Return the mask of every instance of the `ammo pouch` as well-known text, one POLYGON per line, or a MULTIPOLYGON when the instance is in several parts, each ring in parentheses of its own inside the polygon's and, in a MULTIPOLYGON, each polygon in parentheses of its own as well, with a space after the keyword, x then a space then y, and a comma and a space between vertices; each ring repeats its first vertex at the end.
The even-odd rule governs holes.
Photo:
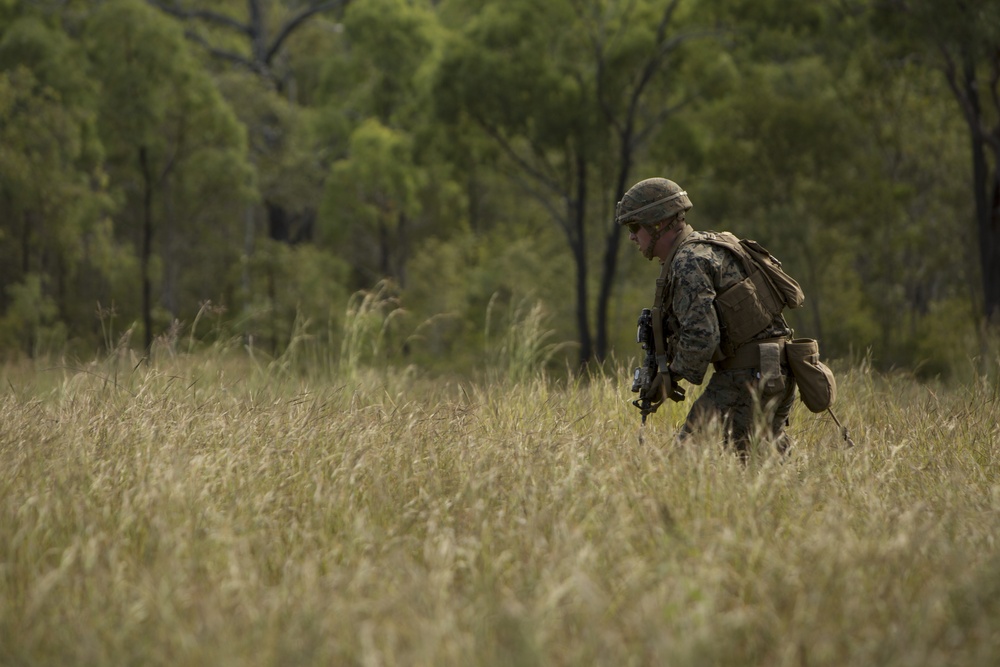
POLYGON ((785 347, 789 369, 797 383, 802 401, 811 412, 818 413, 827 410, 834 404, 836 397, 836 382, 834 374, 826 365, 819 361, 819 346, 815 339, 801 338, 786 342, 785 347))
POLYGON ((772 294, 767 283, 767 279, 760 269, 754 268, 749 276, 716 297, 715 304, 720 323, 726 334, 722 341, 724 356, 731 356, 737 348, 770 325, 775 315, 781 312, 782 308, 770 298, 772 294))

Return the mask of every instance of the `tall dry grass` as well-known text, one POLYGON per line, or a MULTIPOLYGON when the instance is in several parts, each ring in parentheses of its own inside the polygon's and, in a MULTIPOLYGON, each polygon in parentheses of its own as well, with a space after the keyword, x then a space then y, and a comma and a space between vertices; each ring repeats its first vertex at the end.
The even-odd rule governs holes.
POLYGON ((686 406, 671 404, 652 417, 640 445, 637 412, 628 405, 628 374, 558 383, 540 376, 488 385, 373 372, 302 380, 235 356, 181 356, 152 365, 3 372, 0 402, 0 663, 98 665, 985 665, 1000 664, 1000 415, 995 388, 985 382, 960 388, 921 386, 905 376, 881 377, 862 368, 840 373, 840 412, 858 446, 845 450, 834 425, 797 407, 793 417, 794 455, 780 460, 760 451, 744 466, 710 435, 678 451, 670 437, 686 406))

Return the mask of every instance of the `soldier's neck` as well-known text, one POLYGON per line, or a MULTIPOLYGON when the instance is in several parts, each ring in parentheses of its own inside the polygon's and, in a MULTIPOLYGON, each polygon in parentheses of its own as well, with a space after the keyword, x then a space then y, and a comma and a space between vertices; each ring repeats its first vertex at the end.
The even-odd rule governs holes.
POLYGON ((679 248, 689 236, 693 229, 689 224, 685 223, 681 228, 662 238, 666 243, 661 260, 661 265, 668 266, 679 248))

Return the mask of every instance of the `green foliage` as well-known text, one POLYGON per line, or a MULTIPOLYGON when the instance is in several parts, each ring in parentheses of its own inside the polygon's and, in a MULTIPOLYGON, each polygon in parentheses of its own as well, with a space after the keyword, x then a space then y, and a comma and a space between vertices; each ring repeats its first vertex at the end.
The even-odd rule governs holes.
MULTIPOLYGON (((122 206, 116 226, 120 239, 131 243, 141 258, 142 279, 150 281, 164 296, 156 310, 161 328, 178 318, 191 320, 206 298, 232 303, 236 287, 223 281, 239 258, 243 207, 253 196, 248 187, 252 180, 246 152, 246 134, 207 73, 197 64, 179 27, 145 3, 134 0, 117 0, 105 3, 89 17, 86 36, 94 75, 101 83, 100 130, 122 206), (200 275, 182 278, 191 264, 201 265, 200 275), (152 210, 146 211, 146 201, 152 201, 152 210)), ((111 298, 124 303, 124 294, 112 294, 111 298)))
POLYGON ((53 299, 44 293, 42 285, 42 278, 34 273, 25 276, 24 282, 7 286, 5 291, 10 304, 0 322, 0 348, 24 351, 33 358, 43 352, 58 351, 65 343, 65 328, 58 319, 58 308, 53 299))
POLYGON ((408 228, 421 211, 418 193, 426 176, 415 163, 410 136, 384 126, 376 120, 368 119, 351 134, 348 158, 338 161, 332 166, 329 183, 321 212, 323 241, 328 245, 346 245, 353 251, 355 268, 369 275, 403 278, 408 228))
POLYGON ((407 118, 422 112, 417 105, 424 101, 419 95, 415 95, 415 78, 435 48, 434 16, 427 8, 405 0, 371 0, 349 5, 344 20, 344 30, 350 39, 351 48, 364 55, 336 64, 348 70, 346 75, 350 77, 343 92, 349 96, 353 104, 384 124, 406 124, 407 118))
POLYGON ((387 277, 404 287, 408 287, 408 266, 418 246, 427 239, 445 235, 462 222, 452 214, 461 203, 448 163, 441 158, 449 132, 430 118, 429 73, 433 71, 440 32, 433 11, 424 4, 389 0, 351 4, 345 13, 343 50, 334 51, 328 61, 323 84, 326 104, 317 117, 317 133, 328 133, 327 143, 343 149, 332 153, 318 223, 318 242, 325 247, 334 248, 353 265, 352 285, 362 290, 387 277))
POLYGON ((485 347, 482 364, 486 369, 486 376, 493 385, 527 382, 545 372, 547 366, 561 349, 568 347, 568 343, 551 342, 556 330, 549 328, 550 317, 541 301, 530 303, 524 300, 509 305, 506 313, 497 314, 494 307, 498 301, 495 294, 487 308, 484 333, 485 347))
POLYGON ((393 358, 397 358, 406 341, 399 341, 397 321, 406 314, 399 304, 397 287, 387 281, 381 281, 373 289, 360 291, 352 295, 348 302, 345 314, 338 367, 339 371, 349 379, 358 379, 366 368, 374 367, 384 369, 393 358))
POLYGON ((413 164, 412 143, 406 135, 385 126, 372 118, 360 125, 351 135, 349 146, 350 158, 336 162, 331 169, 331 189, 327 194, 326 208, 329 218, 345 220, 356 219, 368 226, 395 225, 399 216, 413 216, 419 212, 416 197, 420 177, 413 164))
POLYGON ((568 142, 578 141, 582 133, 599 142, 599 135, 592 133, 598 110, 591 105, 593 81, 588 81, 577 68, 588 68, 586 45, 572 30, 553 31, 553 26, 570 24, 575 20, 571 8, 565 2, 538 3, 514 2, 501 5, 490 3, 451 40, 437 72, 435 99, 439 113, 446 122, 454 122, 465 114, 486 128, 507 137, 523 137, 537 151, 565 147, 568 142))
POLYGON ((975 328, 975 319, 972 306, 967 299, 954 298, 949 300, 939 300, 930 305, 927 312, 916 315, 905 325, 912 328, 912 358, 917 360, 916 371, 919 377, 947 378, 952 377, 964 383, 974 382, 981 366, 972 362, 979 351, 975 328))
POLYGON ((486 322, 498 346, 497 313, 529 320, 535 303, 547 313, 545 344, 588 337, 606 305, 611 355, 632 356, 635 313, 650 299, 654 270, 630 254, 620 262, 608 225, 619 182, 661 174, 683 183, 696 204, 690 218, 698 228, 728 229, 763 242, 806 287, 806 308, 789 316, 799 334, 820 337, 827 356, 871 359, 880 366, 920 368, 923 376, 968 377, 967 354, 984 360, 991 340, 974 305, 982 295, 967 121, 944 76, 950 64, 979 78, 982 130, 996 124, 989 78, 1000 18, 992 3, 698 0, 687 1, 372 0, 310 15, 270 57, 262 49, 307 3, 275 0, 256 24, 243 0, 221 0, 194 17, 178 18, 192 3, 171 4, 173 15, 141 0, 0 3, 0 271, 3 350, 32 352, 60 342, 81 355, 134 329, 148 307, 156 335, 189 328, 208 301, 224 311, 211 337, 244 336, 275 361, 306 347, 322 367, 337 367, 349 294, 392 278, 411 362, 473 374, 486 348, 486 322), (294 249, 263 241, 264 208, 304 220, 294 249), (113 336, 94 314, 114 308, 113 336), (263 28, 257 43, 235 22, 263 28), (145 304, 139 285, 148 279, 152 304, 145 304), (950 331, 961 344, 945 346, 950 331))
MULTIPOLYGON (((915 0, 907 3, 905 8, 874 3, 872 24, 901 54, 910 51, 923 51, 930 45, 942 45, 948 48, 969 48, 980 56, 994 48, 1000 35, 1000 10, 992 3, 940 3, 933 0, 915 0)), ((940 53, 931 57, 940 57, 940 53)))
MULTIPOLYGON (((0 143, 5 147, 0 153, 0 259, 0 280, 6 284, 23 282, 33 275, 40 278, 44 298, 55 300, 58 318, 68 323, 78 322, 78 304, 91 275, 106 275, 111 267, 99 257, 101 249, 112 245, 106 220, 113 204, 106 194, 107 177, 101 163, 103 151, 96 134, 95 87, 86 76, 79 47, 62 32, 29 15, 15 19, 0 30, 0 143)), ((0 307, 11 304, 6 296, 0 296, 0 307)))
POLYGON ((253 296, 237 325, 240 333, 254 338, 253 344, 272 356, 278 356, 299 336, 315 337, 329 349, 335 349, 339 343, 339 335, 343 321, 342 315, 348 296, 346 289, 348 267, 339 259, 327 251, 307 245, 292 246, 274 241, 263 241, 252 261, 251 274, 254 278, 250 289, 253 296))
POLYGON ((694 217, 702 226, 726 227, 764 242, 785 264, 786 268, 803 283, 807 296, 805 312, 791 314, 799 334, 822 337, 827 353, 837 357, 874 346, 877 362, 888 366, 911 358, 920 333, 912 324, 925 315, 929 303, 968 291, 969 274, 954 267, 967 266, 971 245, 965 220, 968 167, 960 120, 952 114, 943 82, 910 64, 895 72, 878 45, 865 38, 866 28, 827 7, 821 21, 788 15, 771 23, 759 41, 744 37, 740 80, 730 95, 711 107, 711 125, 728 127, 727 134, 703 143, 709 180, 698 184, 706 200, 697 199, 694 217), (819 31, 855 45, 850 58, 833 59, 822 41, 802 38, 819 31), (758 48, 783 52, 779 63, 760 62, 754 56, 758 48), (797 36, 784 44, 770 38, 773 31, 797 36))
POLYGON ((477 235, 467 232, 445 241, 431 241, 423 245, 410 263, 409 279, 412 286, 404 292, 406 306, 423 325, 412 347, 419 360, 456 370, 467 369, 477 372, 483 367, 482 352, 490 348, 486 330, 491 329, 494 339, 502 339, 505 325, 513 325, 535 306, 548 310, 545 330, 551 329, 550 342, 560 344, 574 337, 575 329, 565 304, 572 301, 572 283, 566 278, 573 273, 569 259, 558 254, 560 239, 540 221, 527 218, 514 233, 498 231, 492 234, 477 235), (554 309, 546 304, 558 304, 554 309))
POLYGON ((254 166, 253 186, 256 197, 294 212, 300 212, 318 204, 322 190, 322 162, 325 155, 315 133, 317 119, 314 113, 295 104, 256 76, 245 72, 225 72, 217 77, 216 85, 242 126, 240 131, 245 134, 241 142, 254 166))

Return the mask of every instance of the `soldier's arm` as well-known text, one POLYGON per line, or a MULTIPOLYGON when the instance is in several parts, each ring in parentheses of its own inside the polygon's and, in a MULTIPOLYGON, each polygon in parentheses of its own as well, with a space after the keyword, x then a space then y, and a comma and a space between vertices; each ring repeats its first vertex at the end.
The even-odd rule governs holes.
POLYGON ((720 341, 720 328, 714 305, 716 294, 712 273, 713 269, 711 258, 688 252, 675 258, 672 270, 673 287, 672 294, 672 307, 679 324, 676 348, 670 366, 672 375, 683 378, 694 384, 702 383, 714 352, 720 341))

